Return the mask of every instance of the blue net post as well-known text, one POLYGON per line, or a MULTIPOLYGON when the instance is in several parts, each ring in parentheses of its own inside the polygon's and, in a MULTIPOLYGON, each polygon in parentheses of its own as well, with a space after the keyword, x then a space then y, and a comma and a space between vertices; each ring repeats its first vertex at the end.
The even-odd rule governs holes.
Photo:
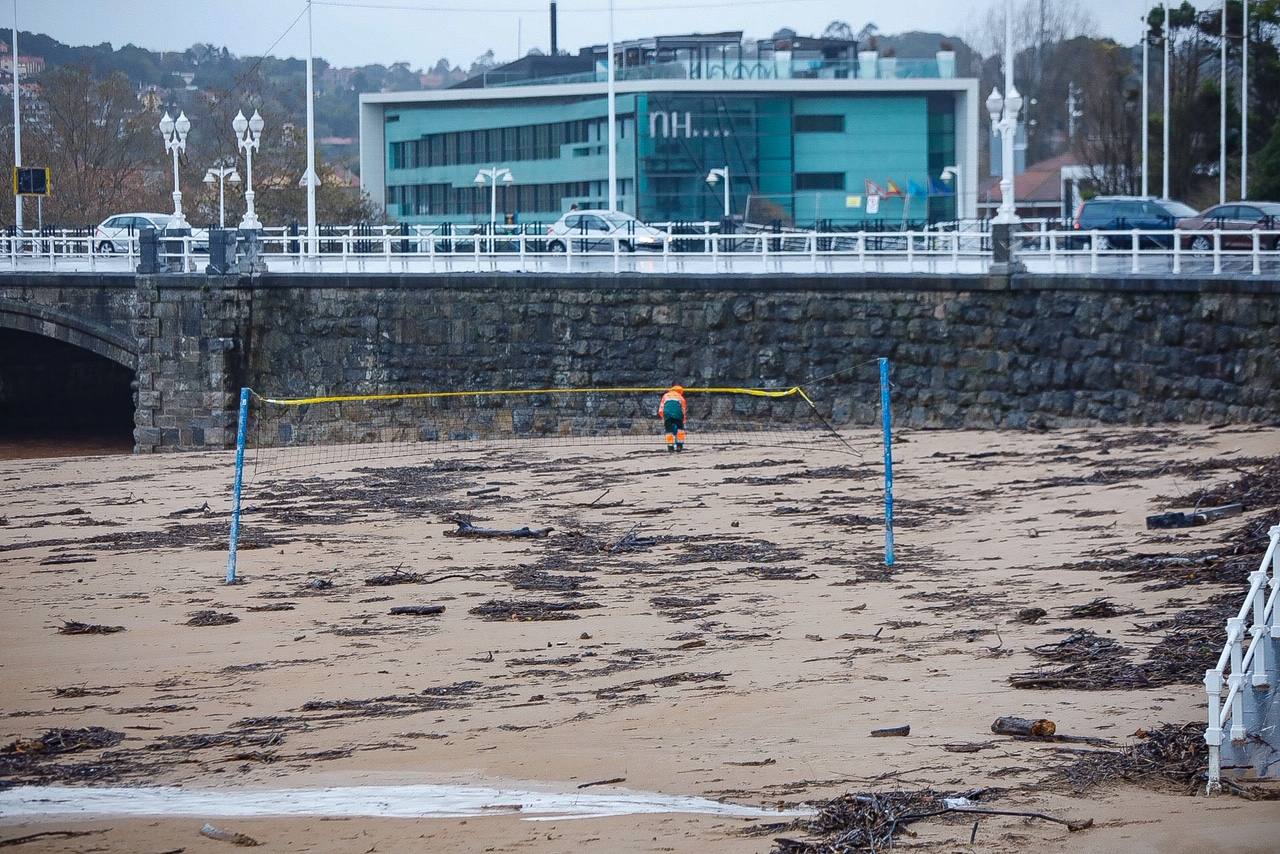
POLYGON ((879 364, 884 456, 885 545, 885 566, 893 566, 895 559, 893 516, 893 495, 892 422, 890 396, 889 361, 885 356, 878 359, 879 364))
POLYGON ((240 394, 239 411, 238 415, 232 513, 230 529, 226 584, 233 584, 237 582, 236 567, 241 514, 241 501, 243 482, 244 456, 246 442, 247 426, 251 392, 249 388, 242 388, 240 394))

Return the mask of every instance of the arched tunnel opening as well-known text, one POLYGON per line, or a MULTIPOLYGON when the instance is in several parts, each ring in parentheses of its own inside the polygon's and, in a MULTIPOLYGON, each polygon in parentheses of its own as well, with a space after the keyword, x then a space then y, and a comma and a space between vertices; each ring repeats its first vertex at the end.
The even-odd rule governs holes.
POLYGON ((134 371, 107 358, 59 340, 27 332, 0 328, 0 458, 32 457, 129 452, 133 447, 134 405, 134 371))

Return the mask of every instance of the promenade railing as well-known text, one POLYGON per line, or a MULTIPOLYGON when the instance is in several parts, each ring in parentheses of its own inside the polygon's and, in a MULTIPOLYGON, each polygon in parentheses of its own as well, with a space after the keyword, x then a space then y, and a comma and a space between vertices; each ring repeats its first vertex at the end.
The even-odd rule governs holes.
POLYGON ((1208 723, 1205 734, 1209 755, 1207 778, 1210 792, 1221 786, 1223 737, 1226 733, 1233 747, 1243 747, 1249 739, 1260 737, 1262 728, 1279 725, 1272 717, 1277 711, 1270 706, 1277 701, 1270 691, 1277 668, 1276 652, 1280 635, 1280 615, 1277 600, 1280 592, 1280 524, 1269 529, 1269 544, 1258 569, 1248 575, 1249 589, 1238 614, 1226 622, 1226 642, 1214 668, 1205 672, 1204 684, 1208 701, 1208 723))

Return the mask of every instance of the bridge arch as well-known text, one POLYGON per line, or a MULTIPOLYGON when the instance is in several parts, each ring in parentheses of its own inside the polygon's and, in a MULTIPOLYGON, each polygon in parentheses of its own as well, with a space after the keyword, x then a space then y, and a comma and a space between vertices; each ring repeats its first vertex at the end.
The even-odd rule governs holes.
POLYGON ((55 339, 96 354, 132 370, 137 370, 137 350, 136 339, 112 329, 60 311, 29 302, 0 298, 0 327, 55 339))

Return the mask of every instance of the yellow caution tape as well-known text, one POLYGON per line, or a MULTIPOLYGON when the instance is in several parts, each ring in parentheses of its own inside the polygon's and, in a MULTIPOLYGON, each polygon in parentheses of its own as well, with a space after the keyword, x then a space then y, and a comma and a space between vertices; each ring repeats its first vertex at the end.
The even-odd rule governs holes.
MULTIPOLYGON (((587 394, 592 393, 635 394, 664 393, 670 390, 670 386, 658 387, 567 388, 523 389, 457 391, 421 392, 358 395, 339 395, 302 398, 268 398, 254 393, 254 397, 263 402, 276 405, 293 406, 328 403, 373 401, 409 400, 509 396, 544 394, 587 394)), ((798 395, 811 404, 812 402, 799 386, 783 389, 771 389, 728 387, 689 387, 682 389, 686 393, 723 394, 739 394, 770 398, 782 398, 798 395)))

